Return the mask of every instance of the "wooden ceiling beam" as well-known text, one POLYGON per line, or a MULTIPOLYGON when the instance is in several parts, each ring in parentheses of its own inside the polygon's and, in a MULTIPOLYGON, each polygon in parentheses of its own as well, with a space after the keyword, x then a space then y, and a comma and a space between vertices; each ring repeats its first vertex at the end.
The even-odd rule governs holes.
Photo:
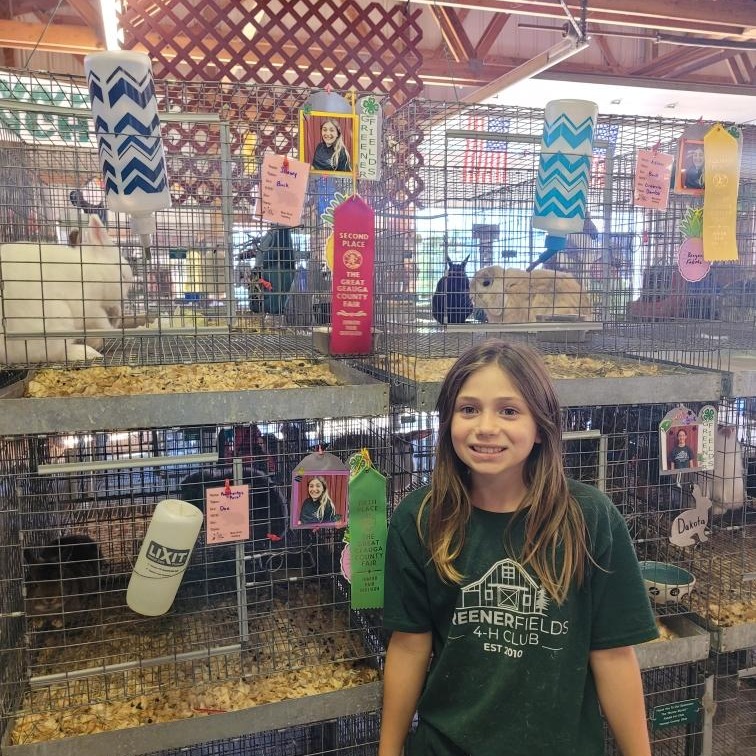
POLYGON ((473 58, 481 60, 486 56, 506 25, 510 17, 509 14, 499 13, 494 16, 487 26, 475 47, 473 58))
POLYGON ((432 6, 431 12, 439 27, 443 38, 454 60, 460 62, 469 60, 474 57, 474 49, 455 10, 451 8, 432 6))
POLYGON ((0 19, 0 48, 27 49, 36 49, 40 51, 62 53, 83 53, 101 50, 105 47, 102 42, 91 28, 81 26, 54 24, 47 26, 41 23, 37 24, 0 19))
POLYGON ((655 57, 639 67, 635 68, 630 71, 630 75, 644 75, 649 74, 662 75, 670 68, 681 62, 684 62, 696 57, 700 51, 700 48, 689 47, 684 49, 679 47, 668 53, 655 57))
POLYGON ((609 43, 606 37, 597 36, 593 38, 598 45, 611 71, 615 73, 621 72, 622 68, 619 62, 614 55, 612 51, 609 43))
POLYGON ((676 79, 687 76, 689 74, 730 59, 738 55, 738 51, 726 50, 708 50, 699 52, 703 53, 696 59, 681 67, 676 68, 669 72, 666 76, 676 79))
MULTIPOLYGON (((753 0, 727 0, 726 9, 712 10, 711 3, 694 0, 669 0, 662 2, 655 0, 591 0, 589 5, 588 20, 594 23, 638 27, 668 32, 695 32, 747 39, 756 37, 753 0)), ((430 5, 435 7, 464 8, 526 16, 565 19, 561 4, 549 0, 413 0, 418 4, 430 5)), ((580 3, 575 0, 568 0, 567 5, 575 18, 580 16, 580 3)), ((395 3, 406 4, 406 0, 394 0, 395 3)))
POLYGON ((740 62, 745 72, 746 79, 746 83, 751 84, 756 80, 756 67, 751 62, 748 53, 742 52, 739 57, 740 62))
POLYGON ((726 63, 734 83, 737 84, 747 84, 748 82, 744 74, 740 69, 738 61, 734 58, 729 58, 726 63))

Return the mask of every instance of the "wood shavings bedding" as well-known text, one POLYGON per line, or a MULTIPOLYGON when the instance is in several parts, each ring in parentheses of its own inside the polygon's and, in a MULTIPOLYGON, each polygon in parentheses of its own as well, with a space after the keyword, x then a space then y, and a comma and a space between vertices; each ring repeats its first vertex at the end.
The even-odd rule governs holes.
POLYGON ((247 681, 241 679, 219 683, 194 684, 189 688, 172 689, 134 697, 130 700, 98 703, 70 708, 57 712, 27 714, 18 719, 12 734, 12 743, 16 745, 90 734, 238 710, 260 705, 345 689, 378 680, 378 671, 348 661, 314 666, 252 679, 247 681))
MULTIPOLYGON (((243 709, 248 707, 345 689, 378 680, 380 674, 364 660, 369 657, 358 631, 350 627, 346 613, 336 610, 314 585, 290 589, 287 602, 275 599, 268 613, 250 616, 250 645, 241 651, 105 675, 69 679, 27 692, 10 737, 15 745, 58 739, 243 709)), ((94 628, 98 633, 112 636, 122 648, 131 649, 131 658, 143 658, 167 652, 158 635, 165 630, 164 644, 174 644, 174 651, 189 650, 178 647, 176 633, 188 618, 169 616, 155 619, 151 642, 144 645, 145 627, 139 624, 133 634, 117 623, 94 628)), ((41 650, 35 674, 49 674, 90 666, 92 647, 82 644, 73 647, 41 650)), ((237 614, 230 604, 192 618, 213 626, 219 623, 227 628, 226 643, 233 639, 229 629, 237 614)), ((184 628, 196 641, 200 634, 184 628)), ((116 657, 109 657, 106 662, 112 664, 116 657)), ((211 638, 202 637, 203 646, 211 638)))
MULTIPOLYGON (((594 377, 609 378, 647 376, 656 376, 676 372, 674 368, 653 364, 614 360, 605 358, 583 357, 564 355, 542 355, 553 379, 590 378, 594 377)), ((405 356, 394 356, 391 360, 391 369, 401 375, 424 381, 441 381, 457 358, 424 358, 405 356)))
POLYGON ((228 362, 212 364, 170 365, 137 367, 123 366, 93 367, 76 370, 43 369, 35 373, 26 389, 26 397, 73 397, 118 396, 141 394, 153 394, 298 388, 316 385, 333 386, 344 385, 342 381, 334 375, 327 364, 308 360, 268 360, 257 362, 228 362))

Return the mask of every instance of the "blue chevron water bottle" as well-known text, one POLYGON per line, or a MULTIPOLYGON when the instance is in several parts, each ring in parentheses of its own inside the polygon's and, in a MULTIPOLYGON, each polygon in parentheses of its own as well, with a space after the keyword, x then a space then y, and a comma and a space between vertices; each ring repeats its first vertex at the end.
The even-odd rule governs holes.
POLYGON ((131 217, 133 230, 140 236, 143 246, 149 247, 151 234, 156 230, 154 212, 171 207, 170 190, 160 131, 160 123, 150 61, 146 54, 129 51, 107 51, 87 55, 84 60, 100 161, 104 182, 107 206, 114 211, 128 213, 131 217))
POLYGON ((563 247, 569 234, 582 231, 586 212, 594 134, 599 107, 594 102, 579 100, 555 100, 547 103, 544 118, 544 126, 536 185, 532 227, 547 231, 547 253, 553 254, 563 247))

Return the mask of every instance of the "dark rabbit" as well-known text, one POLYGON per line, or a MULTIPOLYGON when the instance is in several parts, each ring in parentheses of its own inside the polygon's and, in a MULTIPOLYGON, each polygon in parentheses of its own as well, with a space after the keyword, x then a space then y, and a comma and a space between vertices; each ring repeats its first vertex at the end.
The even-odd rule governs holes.
POLYGON ((473 305, 470 295, 470 282, 465 270, 469 255, 460 263, 455 263, 447 255, 447 271, 438 282, 432 300, 432 314, 435 320, 442 324, 461 324, 473 313, 473 305))
MULTIPOLYGON (((415 468, 415 448, 414 443, 428 436, 432 431, 423 430, 403 433, 395 432, 386 438, 367 431, 363 433, 357 432, 347 433, 334 438, 330 443, 322 444, 323 448, 347 462, 350 456, 357 453, 364 447, 369 451, 373 465, 388 478, 389 490, 395 494, 405 492, 412 487, 415 468)), ((317 446, 311 449, 317 450, 317 446)))
POLYGON ((100 572, 103 559, 99 547, 89 536, 82 534, 71 534, 55 540, 37 550, 25 549, 24 554, 27 567, 26 611, 29 617, 42 618, 49 624, 68 627, 72 625, 81 624, 89 602, 99 592, 100 572))
MULTIPOLYGON (((256 571, 281 562, 279 552, 285 551, 288 521, 287 507, 277 490, 273 479, 264 472, 248 464, 243 466, 243 484, 249 485, 249 516, 250 536, 244 547, 251 573, 246 576, 254 581, 256 571)), ((217 580, 217 583, 207 583, 207 589, 212 592, 226 590, 224 580, 236 573, 236 553, 234 544, 218 544, 195 548, 188 571, 187 582, 217 580)), ((206 489, 223 487, 226 481, 233 485, 233 467, 229 465, 219 465, 202 469, 183 478, 179 490, 179 498, 205 511, 206 489)))
MULTIPOLYGON (((249 485, 249 509, 250 539, 257 545, 267 544, 272 535, 274 539, 282 537, 287 525, 286 508, 271 479, 266 473, 246 464, 243 469, 243 484, 249 485)), ((179 497, 205 511, 205 492, 207 488, 222 487, 226 481, 233 485, 233 469, 231 465, 221 465, 216 467, 206 468, 187 476, 181 481, 179 497)))

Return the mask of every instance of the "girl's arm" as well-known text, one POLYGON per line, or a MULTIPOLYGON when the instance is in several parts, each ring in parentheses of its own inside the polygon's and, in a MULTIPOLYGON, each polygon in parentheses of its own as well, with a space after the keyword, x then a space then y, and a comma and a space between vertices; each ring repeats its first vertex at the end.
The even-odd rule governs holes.
POLYGON ((410 633, 394 631, 390 640, 386 657, 384 673, 383 703, 378 756, 400 756, 413 718, 426 676, 432 647, 431 633, 410 633))
POLYGON ((622 756, 652 756, 649 742, 641 675, 633 646, 624 647, 596 650, 590 653, 589 661, 601 706, 622 756))

